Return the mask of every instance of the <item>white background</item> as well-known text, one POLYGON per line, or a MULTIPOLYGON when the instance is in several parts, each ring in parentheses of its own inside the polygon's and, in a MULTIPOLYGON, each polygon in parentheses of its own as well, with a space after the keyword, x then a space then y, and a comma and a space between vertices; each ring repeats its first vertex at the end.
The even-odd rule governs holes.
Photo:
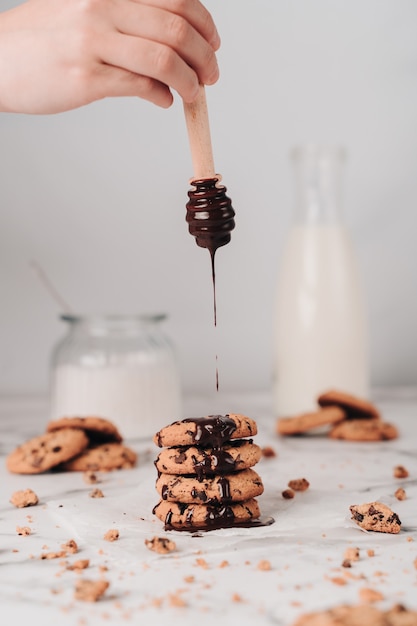
MULTIPOLYGON (((218 300, 218 328, 214 331, 209 253, 197 247, 185 224, 185 206, 192 168, 180 99, 167 112, 138 99, 106 100, 66 114, 44 117, 0 114, 0 393, 41 392, 47 389, 48 361, 52 345, 63 332, 59 307, 51 300, 28 264, 35 259, 75 310, 82 312, 130 313, 164 311, 170 315, 166 329, 178 348, 184 388, 197 392, 214 388, 215 353, 219 356, 220 381, 224 389, 266 389, 270 386, 273 315, 276 273, 291 214, 293 182, 287 153, 294 144, 307 141, 342 143, 349 153, 344 184, 345 218, 353 240, 367 295, 371 337, 372 383, 377 386, 417 383, 417 36, 417 1, 409 0, 207 0, 223 41, 219 56, 221 80, 207 91, 215 162, 234 204, 237 225, 230 244, 217 254, 218 300)), ((2 10, 18 3, 1 1, 2 10)))

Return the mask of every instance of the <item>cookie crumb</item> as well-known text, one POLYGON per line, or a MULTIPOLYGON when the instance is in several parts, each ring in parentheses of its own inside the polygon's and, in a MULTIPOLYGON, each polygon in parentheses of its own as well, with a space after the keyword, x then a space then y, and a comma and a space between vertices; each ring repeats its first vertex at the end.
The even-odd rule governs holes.
POLYGON ((78 552, 78 546, 74 539, 71 539, 66 542, 67 543, 61 544, 61 548, 67 552, 71 554, 74 554, 78 552))
POLYGON ((230 565, 228 561, 226 560, 224 560, 219 564, 219 568, 224 568, 229 566, 230 565))
POLYGON ((195 577, 193 575, 189 575, 189 576, 184 577, 184 581, 187 583, 191 583, 195 582, 195 577))
POLYGON ((408 471, 405 467, 401 465, 398 465, 394 467, 393 474, 395 478, 406 478, 409 476, 409 472, 408 471))
POLYGON ((282 497, 285 499, 290 499, 294 498, 295 494, 295 492, 291 489, 287 489, 282 492, 282 497))
POLYGON ((358 547, 349 547, 345 550, 344 557, 344 558, 350 561, 358 561, 360 557, 360 551, 358 547))
POLYGON ((103 498, 104 496, 104 495, 101 489, 97 488, 94 489, 94 490, 89 493, 89 497, 92 498, 103 498))
POLYGON ((27 536, 31 534, 31 528, 27 526, 19 527, 21 526, 16 526, 16 530, 17 534, 23 536, 27 536))
POLYGON ((367 552, 368 557, 374 557, 375 555, 375 551, 372 549, 368 549, 367 552))
POLYGON ((14 505, 15 507, 20 508, 31 506, 38 504, 38 496, 33 490, 29 489, 17 491, 12 494, 10 499, 10 503, 14 505))
POLYGON ((165 537, 160 537, 154 536, 151 540, 145 539, 144 543, 148 549, 157 553, 162 554, 166 554, 172 552, 177 548, 175 542, 165 537))
POLYGON ((262 456, 265 458, 273 458, 277 456, 277 455, 274 449, 270 446, 266 446, 262 448, 262 456))
POLYGON ((272 569, 271 564, 269 560, 260 560, 257 565, 257 569, 263 571, 268 571, 272 569))
POLYGON ((400 487, 396 490, 394 495, 395 495, 396 498, 401 501, 406 499, 406 493, 404 489, 400 487))
POLYGON ((288 483, 288 487, 293 490, 296 491, 304 491, 308 489, 310 485, 310 484, 308 480, 304 478, 299 478, 301 479, 294 479, 289 481, 288 483))
POLYGON ((361 588, 359 591, 359 596, 361 601, 365 603, 371 603, 378 602, 384 599, 384 596, 379 592, 373 589, 369 588, 361 588))
POLYGON ((95 581, 88 579, 81 579, 76 582, 75 587, 74 598, 78 600, 90 602, 95 602, 99 600, 103 595, 109 586, 109 582, 105 580, 99 580, 95 581))
POLYGON ((331 577, 333 578, 329 578, 330 582, 331 582, 336 585, 341 586, 343 586, 347 584, 347 582, 345 578, 339 577, 331 577))
POLYGON ((68 565, 66 569, 69 570, 81 571, 82 570, 88 568, 90 563, 89 559, 81 559, 76 561, 72 564, 68 565))
POLYGON ((243 600, 242 596, 238 593, 234 593, 232 596, 232 602, 238 603, 242 603, 243 601, 243 600))
POLYGON ((42 553, 40 557, 41 560, 48 560, 65 557, 67 553, 66 552, 65 550, 61 550, 63 551, 42 553))
POLYGON ((203 568, 204 569, 208 569, 209 567, 209 566, 206 560, 202 558, 197 558, 196 561, 196 565, 203 568))
POLYGON ((107 541, 111 542, 115 541, 119 539, 119 531, 116 529, 109 529, 105 534, 103 538, 107 541))
POLYGON ((342 567, 346 568, 350 568, 352 567, 351 560, 347 559, 344 559, 342 563, 342 567))
POLYGON ((181 595, 182 591, 180 589, 178 592, 169 595, 169 602, 170 606, 182 608, 180 607, 186 607, 187 605, 186 601, 183 599, 181 595))

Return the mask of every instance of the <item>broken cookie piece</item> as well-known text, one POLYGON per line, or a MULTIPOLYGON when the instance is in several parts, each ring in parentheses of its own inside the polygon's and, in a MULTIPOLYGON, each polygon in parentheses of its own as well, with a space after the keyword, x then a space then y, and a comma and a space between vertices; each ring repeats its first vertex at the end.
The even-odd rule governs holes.
POLYGON ((81 579, 76 582, 75 587, 74 597, 78 600, 90 602, 94 602, 98 601, 105 592, 109 586, 109 582, 105 580, 97 580, 81 579))
POLYGON ((24 490, 17 491, 12 494, 10 499, 10 503, 14 505, 15 507, 20 508, 31 506, 38 504, 38 497, 34 491, 30 489, 26 489, 24 490))
POLYGON ((145 539, 145 544, 148 549, 157 553, 162 554, 166 554, 171 552, 175 550, 176 546, 175 542, 165 537, 160 537, 154 536, 151 540, 145 539))
POLYGON ((372 531, 396 534, 400 532, 401 528, 401 522, 397 514, 392 511, 387 505, 379 502, 373 502, 360 505, 353 505, 349 507, 352 514, 352 519, 363 529, 372 531))

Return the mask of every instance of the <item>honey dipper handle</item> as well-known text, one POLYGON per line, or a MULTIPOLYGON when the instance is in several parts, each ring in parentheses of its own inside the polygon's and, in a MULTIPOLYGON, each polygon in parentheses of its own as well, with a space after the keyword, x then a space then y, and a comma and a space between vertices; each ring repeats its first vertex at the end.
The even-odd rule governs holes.
POLYGON ((191 103, 184 103, 184 110, 191 152, 195 180, 214 178, 215 174, 210 132, 207 105, 204 85, 200 85, 199 93, 196 99, 191 103))

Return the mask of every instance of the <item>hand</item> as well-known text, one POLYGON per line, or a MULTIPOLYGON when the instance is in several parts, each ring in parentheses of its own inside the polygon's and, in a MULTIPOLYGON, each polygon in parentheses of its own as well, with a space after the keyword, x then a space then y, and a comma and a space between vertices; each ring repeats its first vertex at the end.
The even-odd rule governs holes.
POLYGON ((16 8, 0 13, 0 111, 40 114, 55 113, 76 108, 107 96, 138 96, 162 107, 169 107, 173 101, 172 88, 186 101, 192 101, 197 95, 199 82, 209 85, 217 81, 218 70, 215 52, 221 44, 211 15, 198 0, 28 0, 16 8))

